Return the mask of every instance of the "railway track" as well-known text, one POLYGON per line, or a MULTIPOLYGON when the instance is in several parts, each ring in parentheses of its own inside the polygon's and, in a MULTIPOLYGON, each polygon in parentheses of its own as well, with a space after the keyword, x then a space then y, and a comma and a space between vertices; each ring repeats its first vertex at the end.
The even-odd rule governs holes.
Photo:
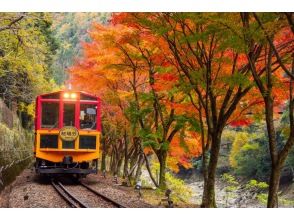
POLYGON ((55 180, 51 180, 51 184, 60 195, 71 207, 76 208, 88 208, 88 206, 78 199, 65 188, 60 182, 55 180))
POLYGON ((89 186, 81 182, 79 184, 85 188, 98 196, 111 203, 116 207, 119 208, 126 208, 126 207, 110 198, 103 194, 95 190, 89 186))
MULTIPOLYGON (((59 194, 71 207, 76 208, 90 208, 89 206, 80 200, 66 189, 66 187, 60 182, 56 180, 52 180, 51 183, 52 185, 59 194)), ((105 201, 112 204, 114 207, 119 208, 126 208, 126 207, 110 198, 103 194, 99 192, 87 185, 81 182, 78 182, 78 186, 80 186, 87 190, 103 199, 105 201)))

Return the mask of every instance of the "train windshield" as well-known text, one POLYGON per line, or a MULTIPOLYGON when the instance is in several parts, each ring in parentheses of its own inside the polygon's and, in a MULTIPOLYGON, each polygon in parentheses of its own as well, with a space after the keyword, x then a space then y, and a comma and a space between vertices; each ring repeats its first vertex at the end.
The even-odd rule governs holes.
POLYGON ((41 127, 44 128, 56 128, 58 127, 59 113, 59 104, 57 103, 50 103, 45 102, 43 103, 42 104, 42 114, 41 127))
POLYGON ((97 106, 92 104, 81 104, 80 107, 80 128, 83 129, 96 129, 96 120, 97 110, 97 106))
POLYGON ((63 126, 74 126, 75 124, 74 125, 75 119, 75 104, 64 104, 64 109, 63 122, 63 126))

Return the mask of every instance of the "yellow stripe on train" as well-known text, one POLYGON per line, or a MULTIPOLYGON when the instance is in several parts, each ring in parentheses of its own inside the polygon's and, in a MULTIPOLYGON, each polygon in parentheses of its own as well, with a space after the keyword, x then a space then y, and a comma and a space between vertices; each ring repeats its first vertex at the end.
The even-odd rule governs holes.
POLYGON ((61 138, 59 134, 59 130, 42 129, 36 131, 35 147, 35 157, 53 162, 62 162, 64 156, 68 155, 72 156, 74 162, 79 162, 90 161, 99 158, 100 138, 101 133, 99 131, 87 130, 79 130, 79 135, 74 141, 74 145, 70 148, 66 148, 63 146, 65 143, 61 138), (53 135, 57 142, 51 146, 42 146, 41 141, 41 137, 43 138, 48 135, 53 135), (96 139, 95 145, 95 149, 80 145, 82 144, 81 138, 88 138, 92 137, 96 139))

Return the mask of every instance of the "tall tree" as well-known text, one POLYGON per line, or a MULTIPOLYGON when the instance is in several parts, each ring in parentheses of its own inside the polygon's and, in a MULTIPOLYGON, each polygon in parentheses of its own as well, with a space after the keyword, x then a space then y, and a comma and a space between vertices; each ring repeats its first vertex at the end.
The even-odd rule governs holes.
MULTIPOLYGON (((177 133, 184 125, 183 117, 181 118, 175 115, 175 108, 170 105, 166 105, 167 102, 176 103, 183 99, 179 96, 175 96, 175 91, 170 91, 166 90, 162 91, 157 88, 161 87, 156 83, 159 75, 164 76, 172 80, 168 74, 158 74, 158 69, 166 60, 162 54, 158 49, 156 38, 149 34, 140 32, 135 28, 119 25, 104 27, 100 25, 96 25, 91 34, 93 42, 85 44, 85 49, 86 55, 85 59, 71 69, 73 77, 77 76, 77 79, 88 79, 88 74, 95 75, 100 78, 100 82, 106 82, 109 87, 120 94, 117 104, 123 111, 132 128, 132 135, 141 142, 133 141, 140 146, 152 148, 159 160, 160 166, 159 184, 154 183, 162 188, 166 187, 165 179, 166 165, 171 142, 177 133)), ((101 91, 102 87, 98 89, 101 91)))
MULTIPOLYGON (((159 13, 155 14, 132 14, 132 20, 128 18, 122 18, 130 23, 136 21, 142 27, 152 32, 166 42, 173 56, 174 64, 190 91, 194 93, 199 101, 197 105, 202 110, 204 126, 206 135, 205 151, 209 151, 210 157, 204 167, 207 167, 204 177, 204 189, 202 207, 216 207, 215 198, 215 176, 221 142, 221 135, 225 126, 228 124, 236 109, 240 107, 239 103, 251 89, 253 85, 247 78, 249 68, 247 63, 244 59, 244 54, 239 53, 238 45, 234 45, 230 44, 233 39, 228 37, 228 32, 219 26, 219 22, 223 19, 228 19, 227 14, 169 13, 159 13)), ((260 51, 257 50, 253 55, 255 60, 259 55, 260 51)))
POLYGON ((263 13, 259 14, 255 13, 241 13, 240 16, 242 20, 243 28, 243 40, 251 54, 253 47, 263 47, 263 60, 257 61, 248 56, 251 72, 257 86, 264 101, 265 114, 268 136, 268 142, 271 159, 271 174, 269 182, 269 189, 267 207, 271 208, 278 207, 278 195, 281 172, 289 153, 294 144, 294 101, 293 97, 294 63, 294 50, 293 20, 293 16, 286 13, 272 14, 274 13, 267 14, 263 13), (278 146, 278 142, 275 122, 278 116, 274 113, 276 108, 283 105, 280 100, 287 101, 289 118, 289 131, 284 146, 278 146), (265 70, 263 74, 259 74, 258 70, 264 66, 265 70), (257 37, 252 31, 259 32, 257 37))

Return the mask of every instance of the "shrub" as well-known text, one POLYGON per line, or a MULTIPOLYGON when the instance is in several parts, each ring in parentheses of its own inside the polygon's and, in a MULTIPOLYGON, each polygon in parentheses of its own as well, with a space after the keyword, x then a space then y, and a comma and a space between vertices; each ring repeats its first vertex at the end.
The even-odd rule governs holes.
POLYGON ((236 160, 237 166, 235 167, 235 171, 237 175, 240 175, 249 178, 255 178, 259 180, 267 180, 268 177, 270 172, 270 160, 267 147, 266 145, 262 145, 260 144, 256 141, 255 143, 248 143, 243 146, 240 151, 236 156, 236 160))
POLYGON ((248 133, 244 132, 238 132, 236 135, 232 145, 232 148, 229 156, 229 160, 231 167, 236 168, 237 166, 236 156, 238 155, 243 145, 247 143, 248 141, 248 133))
POLYGON ((225 188, 226 196, 226 207, 228 204, 228 199, 231 198, 235 197, 236 195, 235 191, 237 190, 239 183, 235 178, 234 176, 227 173, 224 173, 221 177, 222 180, 228 184, 225 188))
POLYGON ((268 189, 269 185, 265 182, 258 182, 257 180, 253 179, 246 184, 246 189, 256 192, 257 194, 256 198, 261 204, 265 205, 267 204, 268 194, 264 192, 268 189))
MULTIPOLYGON (((180 202, 178 201, 187 202, 191 199, 192 195, 192 189, 186 185, 184 181, 180 179, 175 177, 172 173, 167 171, 166 174, 166 180, 167 188, 171 190, 172 191, 171 196, 171 197, 174 202, 180 202)), ((157 162, 153 162, 151 168, 153 174, 157 173, 156 170, 159 170, 159 163, 157 162)))
POLYGON ((178 202, 180 201, 187 202, 191 199, 192 195, 192 190, 187 186, 183 180, 177 178, 172 174, 168 172, 166 174, 166 179, 168 188, 172 190, 172 194, 171 194, 173 201, 178 202))
POLYGON ((246 184, 246 188, 249 189, 259 190, 263 190, 267 189, 269 185, 265 182, 258 182, 257 180, 253 179, 251 180, 246 184))

